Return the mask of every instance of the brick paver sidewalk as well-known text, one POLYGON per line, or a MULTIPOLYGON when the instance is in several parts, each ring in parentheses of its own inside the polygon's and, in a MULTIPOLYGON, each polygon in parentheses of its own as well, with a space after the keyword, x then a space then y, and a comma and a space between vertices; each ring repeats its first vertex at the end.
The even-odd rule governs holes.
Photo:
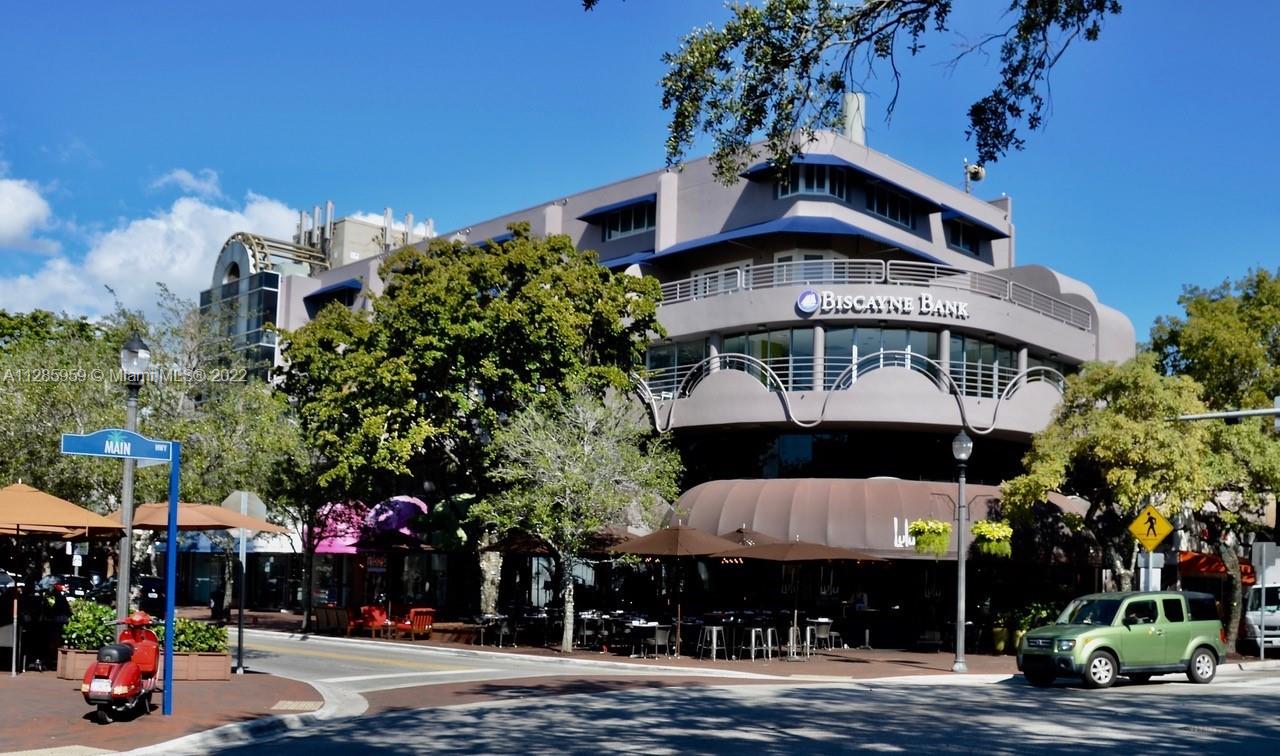
POLYGON ((173 715, 165 718, 160 712, 161 695, 157 690, 152 714, 104 725, 96 724, 91 708, 85 703, 79 690, 80 681, 59 679, 50 671, 45 673, 28 672, 13 678, 6 672, 0 682, 0 753, 73 746, 84 746, 112 751, 122 751, 154 744, 227 724, 280 714, 297 714, 302 706, 318 708, 323 702, 320 695, 306 684, 265 674, 234 675, 229 682, 174 682, 173 715), (293 708, 272 710, 282 702, 293 708))

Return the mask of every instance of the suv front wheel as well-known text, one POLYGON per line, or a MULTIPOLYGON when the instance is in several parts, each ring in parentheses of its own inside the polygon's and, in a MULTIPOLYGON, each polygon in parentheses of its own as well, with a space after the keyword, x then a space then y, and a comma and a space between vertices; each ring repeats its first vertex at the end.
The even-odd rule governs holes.
POLYGON ((1093 653, 1089 658, 1082 677, 1085 686, 1092 689, 1098 689, 1110 687, 1116 678, 1117 670, 1116 659, 1110 652, 1100 650, 1093 653))
POLYGON ((1196 649, 1192 656, 1187 669, 1187 677, 1191 682, 1199 684, 1206 684, 1212 681, 1216 674, 1217 659, 1215 653, 1208 648, 1203 646, 1196 649))

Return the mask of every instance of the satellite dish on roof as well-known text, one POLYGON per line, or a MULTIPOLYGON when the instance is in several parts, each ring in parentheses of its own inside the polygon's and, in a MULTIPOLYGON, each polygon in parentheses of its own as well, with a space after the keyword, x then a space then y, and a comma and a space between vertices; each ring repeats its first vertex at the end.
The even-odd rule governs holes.
POLYGON ((985 177, 985 168, 979 163, 970 164, 966 158, 964 161, 964 188, 967 193, 971 191, 971 184, 982 181, 985 177))

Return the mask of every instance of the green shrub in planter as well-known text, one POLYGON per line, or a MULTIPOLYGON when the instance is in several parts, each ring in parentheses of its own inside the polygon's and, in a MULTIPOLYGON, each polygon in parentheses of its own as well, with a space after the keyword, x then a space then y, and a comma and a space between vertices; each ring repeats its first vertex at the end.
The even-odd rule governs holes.
POLYGON ((908 532, 915 540, 915 548, 918 553, 940 557, 946 553, 951 541, 951 524, 945 521, 925 519, 911 522, 908 528, 908 532))
MULTIPOLYGON (((228 649, 228 636, 225 628, 200 621, 179 617, 174 625, 174 649, 175 653, 200 652, 226 653, 228 649)), ((165 627, 164 623, 158 623, 152 627, 163 647, 165 627)))
POLYGON ((70 616, 62 631, 64 646, 75 650, 88 651, 96 651, 103 646, 114 642, 116 637, 115 610, 111 607, 88 600, 79 600, 73 605, 70 616))

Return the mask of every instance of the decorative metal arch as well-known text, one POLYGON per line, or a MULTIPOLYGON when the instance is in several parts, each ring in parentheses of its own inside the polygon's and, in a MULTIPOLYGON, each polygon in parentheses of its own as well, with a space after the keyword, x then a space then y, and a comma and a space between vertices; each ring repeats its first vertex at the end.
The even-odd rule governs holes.
MULTIPOLYGON (((833 387, 852 386, 852 377, 884 367, 905 367, 925 375, 941 390, 945 390, 955 399, 962 426, 978 435, 987 435, 995 429, 1001 404, 1034 375, 1044 376, 1038 380, 1048 382, 1061 392, 1066 378, 1054 368, 1037 366, 1024 369, 1013 375, 996 398, 989 426, 979 428, 971 424, 965 410, 961 387, 939 362, 919 354, 903 350, 884 350, 864 357, 847 367, 836 376, 833 387), (856 370, 865 362, 876 365, 863 370, 856 370)), ((776 387, 783 404, 787 420, 801 428, 815 428, 824 421, 828 403, 837 389, 826 391, 817 419, 808 421, 798 418, 793 411, 785 383, 771 367, 758 358, 738 353, 710 356, 695 364, 683 378, 667 404, 665 422, 661 415, 660 403, 665 400, 655 397, 647 382, 634 372, 631 376, 638 395, 648 408, 656 430, 660 433, 668 433, 673 425, 676 399, 689 395, 696 386, 713 371, 707 368, 716 361, 725 362, 721 368, 748 372, 732 362, 736 362, 760 371, 765 378, 765 388, 776 387)))

